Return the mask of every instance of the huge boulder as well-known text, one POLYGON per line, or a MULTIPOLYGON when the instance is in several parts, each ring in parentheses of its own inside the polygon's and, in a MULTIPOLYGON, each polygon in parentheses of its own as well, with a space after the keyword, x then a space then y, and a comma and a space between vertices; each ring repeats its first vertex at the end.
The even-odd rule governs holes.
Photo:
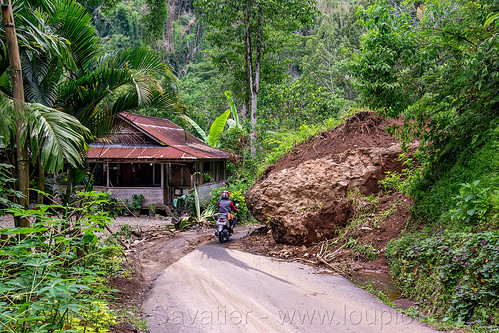
POLYGON ((329 132, 323 133, 287 155, 268 168, 261 179, 246 193, 246 201, 257 221, 269 223, 275 242, 296 245, 312 243, 333 237, 338 228, 344 227, 353 214, 352 203, 346 199, 348 192, 356 188, 366 195, 377 192, 380 188, 378 181, 383 179, 386 171, 401 170, 401 164, 398 158, 402 151, 398 142, 386 133, 385 128, 391 124, 386 121, 367 112, 346 120, 344 124, 329 132), (336 145, 330 141, 338 141, 336 145))

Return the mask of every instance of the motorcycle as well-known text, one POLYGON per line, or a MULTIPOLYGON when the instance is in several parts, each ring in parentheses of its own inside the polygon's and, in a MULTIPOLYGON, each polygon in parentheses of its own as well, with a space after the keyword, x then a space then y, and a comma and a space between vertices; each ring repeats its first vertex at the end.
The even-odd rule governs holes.
POLYGON ((230 227, 230 222, 227 217, 221 216, 217 219, 217 227, 215 231, 215 234, 218 238, 220 243, 222 243, 228 241, 233 232, 231 228, 230 227))
MULTIPOLYGON (((217 227, 215 231, 215 235, 219 238, 220 243, 222 243, 228 241, 230 237, 233 233, 233 229, 231 228, 232 224, 236 218, 236 216, 231 213, 227 213, 229 214, 219 214, 217 221, 216 220, 217 227)), ((239 207, 239 203, 236 203, 235 207, 239 207)))

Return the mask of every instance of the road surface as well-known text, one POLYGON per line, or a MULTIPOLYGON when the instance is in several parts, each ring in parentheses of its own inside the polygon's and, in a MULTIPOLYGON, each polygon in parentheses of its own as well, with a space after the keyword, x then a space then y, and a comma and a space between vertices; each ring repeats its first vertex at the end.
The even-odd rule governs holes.
POLYGON ((315 268, 297 263, 276 261, 269 258, 227 248, 225 244, 213 242, 187 255, 167 268, 157 279, 142 309, 148 315, 147 320, 152 333, 179 332, 280 332, 394 332, 401 333, 436 332, 422 324, 396 311, 378 300, 343 277, 325 274, 318 274, 315 268))

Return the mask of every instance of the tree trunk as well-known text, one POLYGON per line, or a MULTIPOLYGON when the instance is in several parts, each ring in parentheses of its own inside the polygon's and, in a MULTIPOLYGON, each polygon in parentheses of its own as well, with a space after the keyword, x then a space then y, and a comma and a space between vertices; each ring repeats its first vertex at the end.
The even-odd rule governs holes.
MULTIPOLYGON (((245 85, 246 83, 246 89, 243 94, 244 96, 244 100, 242 113, 244 122, 245 120, 249 118, 248 114, 248 110, 250 110, 250 105, 251 93, 250 95, 251 83, 250 77, 251 75, 249 69, 249 57, 248 53, 249 51, 247 47, 245 47, 245 66, 244 71, 245 69, 246 80, 245 85)), ((246 39, 245 42, 246 44, 246 39)))
POLYGON ((250 112, 252 129, 250 137, 251 141, 250 151, 252 158, 256 158, 256 135, 257 117, 258 97, 260 78, 261 52, 262 28, 262 9, 260 6, 258 16, 258 25, 257 38, 256 53, 255 66, 253 66, 251 38, 249 19, 249 9, 247 13, 246 30, 247 30, 246 37, 246 46, 248 50, 250 79, 251 97, 251 107, 250 112))
POLYGON ((42 192, 44 192, 45 188, 45 182, 46 178, 45 177, 45 173, 42 167, 41 161, 37 163, 38 165, 38 190, 39 190, 37 194, 37 204, 43 204, 43 196, 42 192))
MULTIPOLYGON (((24 195, 17 202, 25 208, 29 208, 29 160, 27 147, 27 143, 21 144, 21 137, 23 125, 23 113, 24 95, 22 74, 19 50, 18 45, 11 2, 12 1, 8 0, 7 4, 1 3, 2 13, 8 51, 9 60, 11 72, 14 108, 17 113, 17 118, 16 123, 17 127, 16 136, 16 143, 17 153, 16 151, 17 166, 18 190, 24 195)), ((16 226, 23 227, 29 227, 29 220, 24 218, 15 220, 16 226)))
POLYGON ((343 8, 343 1, 341 0, 339 2, 339 15, 340 25, 340 29, 343 29, 344 25, 343 22, 342 14, 343 8))
POLYGON ((253 87, 254 87, 253 77, 254 73, 253 64, 251 42, 251 38, 250 15, 250 7, 248 2, 248 6, 246 14, 246 38, 245 40, 246 44, 246 48, 248 56, 249 82, 249 87, 251 92, 250 115, 252 127, 250 135, 250 153, 253 159, 256 155, 256 145, 255 147, 256 139, 256 113, 257 101, 256 101, 253 87))

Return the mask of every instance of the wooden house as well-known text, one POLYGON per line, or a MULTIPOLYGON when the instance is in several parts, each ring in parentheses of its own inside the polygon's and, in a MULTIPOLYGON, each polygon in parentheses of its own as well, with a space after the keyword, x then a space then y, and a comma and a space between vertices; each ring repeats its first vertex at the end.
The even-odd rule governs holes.
POLYGON ((206 197, 210 192, 212 188, 223 186, 226 179, 226 163, 230 156, 228 153, 209 146, 197 138, 187 133, 180 127, 166 119, 138 115, 124 112, 118 115, 119 119, 116 129, 112 135, 98 140, 92 144, 87 156, 90 167, 94 174, 95 184, 95 190, 112 192, 114 196, 123 201, 126 199, 131 200, 133 194, 143 194, 145 198, 143 206, 155 205, 161 207, 172 203, 173 199, 187 193, 195 184, 199 186, 201 196, 206 197))

